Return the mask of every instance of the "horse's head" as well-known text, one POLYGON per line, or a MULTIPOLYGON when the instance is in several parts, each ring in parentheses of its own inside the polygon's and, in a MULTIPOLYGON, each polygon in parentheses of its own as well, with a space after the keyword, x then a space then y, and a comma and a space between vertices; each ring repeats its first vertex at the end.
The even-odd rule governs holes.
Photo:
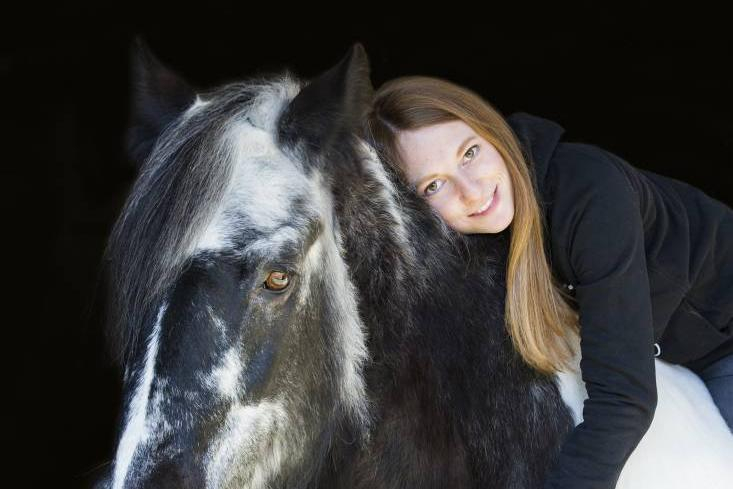
MULTIPOLYGON (((315 471, 335 436, 359 443, 368 434, 369 418, 363 368, 367 355, 367 338, 349 268, 338 214, 351 213, 350 232, 368 223, 400 226, 381 203, 381 221, 359 219, 348 183, 365 178, 359 193, 375 192, 364 202, 385 198, 374 174, 366 175, 371 150, 356 137, 372 94, 367 57, 359 43, 338 63, 306 85, 290 74, 257 78, 198 93, 141 45, 134 51, 135 95, 128 143, 131 156, 140 162, 141 169, 112 233, 106 255, 111 285, 109 343, 124 372, 124 399, 117 450, 109 478, 101 485, 111 488, 166 488, 301 487, 306 466, 315 471)), ((361 228, 363 235, 385 231, 361 228)), ((389 235, 406 240, 397 228, 389 235)), ((377 277, 385 288, 391 277, 377 277)), ((375 257, 360 257, 366 267, 375 257)))

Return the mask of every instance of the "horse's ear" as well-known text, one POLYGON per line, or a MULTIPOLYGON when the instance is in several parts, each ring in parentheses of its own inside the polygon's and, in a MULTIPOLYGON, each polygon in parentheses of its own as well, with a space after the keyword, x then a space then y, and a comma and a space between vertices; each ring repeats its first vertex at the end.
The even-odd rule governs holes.
POLYGON ((129 50, 132 88, 128 125, 125 137, 125 148, 130 159, 139 167, 149 155, 155 142, 165 127, 196 100, 196 90, 180 76, 162 64, 150 50, 139 34, 134 39, 129 50))
POLYGON ((362 44, 357 41, 337 64, 310 81, 290 103, 281 116, 279 123, 280 137, 287 143, 292 143, 298 140, 304 140, 309 147, 315 151, 320 152, 328 148, 339 135, 361 131, 363 121, 371 107, 374 95, 374 90, 370 80, 370 69, 368 57, 362 44))

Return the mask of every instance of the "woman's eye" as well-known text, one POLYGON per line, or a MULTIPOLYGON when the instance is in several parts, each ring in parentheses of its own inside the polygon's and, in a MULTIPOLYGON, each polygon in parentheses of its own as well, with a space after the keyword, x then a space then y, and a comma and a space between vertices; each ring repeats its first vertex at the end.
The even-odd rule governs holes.
POLYGON ((478 145, 473 145, 468 149, 464 155, 464 157, 470 154, 470 158, 471 160, 475 157, 479 147, 478 145), (475 147, 475 151, 474 149, 475 147))
POLYGON ((438 180, 433 180, 426 186, 423 192, 423 194, 428 196, 433 194, 434 193, 440 188, 437 184, 438 180))

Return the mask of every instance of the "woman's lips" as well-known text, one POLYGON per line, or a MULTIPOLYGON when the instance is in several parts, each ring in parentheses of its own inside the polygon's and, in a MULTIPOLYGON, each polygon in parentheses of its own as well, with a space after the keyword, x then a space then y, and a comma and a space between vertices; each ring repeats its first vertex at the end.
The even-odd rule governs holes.
POLYGON ((469 217, 480 217, 486 215, 492 211, 496 206, 499 198, 498 189, 498 187, 496 187, 493 194, 491 203, 487 209, 480 213, 474 213, 469 215, 469 217))

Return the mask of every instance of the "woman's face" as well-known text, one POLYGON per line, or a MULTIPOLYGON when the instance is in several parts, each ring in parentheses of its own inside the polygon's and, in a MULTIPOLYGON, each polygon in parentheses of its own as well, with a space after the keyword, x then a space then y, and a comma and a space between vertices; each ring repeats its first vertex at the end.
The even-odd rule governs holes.
POLYGON ((465 234, 501 232, 508 227, 514 217, 513 192, 510 178, 505 162, 494 146, 478 135, 463 121, 457 120, 433 125, 414 130, 402 131, 398 134, 397 143, 407 177, 417 194, 425 198, 451 228, 465 234))

